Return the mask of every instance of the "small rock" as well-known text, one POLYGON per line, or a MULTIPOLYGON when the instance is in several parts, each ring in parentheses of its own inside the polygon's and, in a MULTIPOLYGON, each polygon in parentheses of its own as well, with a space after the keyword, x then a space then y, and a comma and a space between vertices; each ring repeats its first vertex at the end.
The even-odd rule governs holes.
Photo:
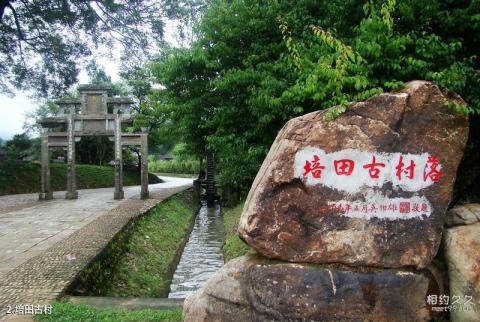
POLYGON ((66 255, 66 259, 69 261, 77 260, 75 259, 77 258, 73 255, 70 254, 66 255))
POLYGON ((444 237, 445 256, 447 262, 449 279, 450 295, 450 305, 454 305, 453 301, 456 301, 456 309, 450 310, 450 317, 453 322, 474 321, 480 321, 480 223, 455 227, 446 230, 444 237))
POLYGON ((480 204, 466 204, 464 205, 460 205, 453 208, 448 211, 446 216, 445 223, 445 227, 450 227, 462 225, 467 225, 475 223, 480 221, 480 204))

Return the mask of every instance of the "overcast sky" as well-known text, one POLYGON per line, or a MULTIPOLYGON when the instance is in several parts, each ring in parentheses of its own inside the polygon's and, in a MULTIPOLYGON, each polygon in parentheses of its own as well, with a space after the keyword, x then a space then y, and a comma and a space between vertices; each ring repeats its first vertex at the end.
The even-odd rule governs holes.
MULTIPOLYGON (((6 140, 11 139, 13 135, 23 133, 23 126, 26 114, 36 109, 37 103, 29 98, 28 97, 28 93, 22 92, 16 92, 16 96, 12 98, 0 93, 0 138, 6 140)), ((113 82, 119 81, 118 68, 120 64, 117 55, 116 60, 104 57, 98 59, 97 63, 104 68, 107 74, 111 77, 113 82)), ((165 40, 174 46, 178 46, 178 34, 176 31, 176 23, 172 21, 166 21, 165 40)), ((83 69, 79 76, 79 84, 88 83, 88 74, 83 69)))

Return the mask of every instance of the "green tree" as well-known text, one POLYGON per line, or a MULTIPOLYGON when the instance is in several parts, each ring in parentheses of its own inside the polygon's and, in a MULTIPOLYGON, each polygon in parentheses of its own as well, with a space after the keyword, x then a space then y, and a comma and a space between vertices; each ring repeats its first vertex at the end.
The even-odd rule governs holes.
MULTIPOLYGON (((189 49, 173 50, 160 60, 152 64, 152 73, 163 87, 156 91, 157 104, 151 108, 170 111, 170 118, 192 153, 202 156, 207 148, 215 150, 220 182, 238 196, 244 196, 279 129, 291 118, 312 111, 337 106, 327 117, 334 117, 341 113, 349 102, 360 101, 387 90, 394 90, 411 79, 427 79, 456 91, 467 101, 469 107, 454 107, 474 115, 480 111, 480 64, 478 59, 480 27, 480 3, 476 1, 433 1, 429 0, 347 1, 292 1, 214 0, 209 3, 198 27, 198 38, 189 49)), ((478 148, 478 139, 471 138, 472 144, 478 148)))
POLYGON ((255 71, 257 65, 272 60, 278 59, 282 48, 281 35, 277 28, 270 28, 278 13, 278 5, 273 1, 263 5, 253 1, 247 2, 235 1, 231 2, 213 1, 204 14, 200 27, 201 36, 191 49, 175 49, 161 61, 152 65, 152 71, 159 83, 165 86, 165 90, 159 90, 155 95, 162 97, 161 108, 171 107, 173 123, 182 134, 182 141, 186 143, 191 153, 203 159, 209 147, 216 152, 221 182, 240 191, 246 191, 266 150, 266 146, 275 134, 268 132, 261 133, 261 129, 257 128, 256 117, 248 106, 249 88, 260 84, 263 76, 255 71))
POLYGON ((152 77, 149 69, 143 66, 136 66, 126 70, 120 72, 120 76, 125 80, 127 84, 130 88, 131 93, 137 101, 136 107, 136 111, 139 112, 141 108, 146 102, 148 95, 151 93, 153 76, 152 77))
POLYGON ((23 128, 26 132, 33 135, 37 135, 41 133, 42 127, 39 122, 43 119, 49 117, 54 117, 58 115, 59 111, 59 107, 51 100, 47 100, 46 102, 41 104, 33 111, 26 114, 24 123, 23 128))
POLYGON ((6 153, 8 158, 15 159, 20 159, 28 155, 28 152, 32 145, 32 143, 30 139, 26 133, 20 134, 15 134, 11 140, 6 141, 5 146, 6 153))
POLYGON ((112 83, 111 77, 110 77, 102 67, 98 65, 96 61, 92 61, 87 65, 86 69, 90 80, 90 83, 95 84, 107 84, 111 85, 112 83))
POLYGON ((113 143, 105 136, 83 136, 81 141, 76 144, 76 157, 79 162, 85 164, 92 164, 105 165, 114 158, 114 154, 113 143))
POLYGON ((124 63, 133 64, 146 58, 163 38, 164 18, 171 17, 187 21, 203 5, 203 1, 193 0, 172 1, 168 0, 157 1, 149 0, 115 0, 105 1, 61 0, 45 1, 23 0, 0 0, 0 71, 3 76, 0 81, 0 92, 11 93, 12 88, 35 91, 38 96, 47 97, 57 96, 66 92, 70 86, 76 83, 81 63, 92 54, 92 49, 104 46, 112 49, 116 42, 122 49, 124 63))

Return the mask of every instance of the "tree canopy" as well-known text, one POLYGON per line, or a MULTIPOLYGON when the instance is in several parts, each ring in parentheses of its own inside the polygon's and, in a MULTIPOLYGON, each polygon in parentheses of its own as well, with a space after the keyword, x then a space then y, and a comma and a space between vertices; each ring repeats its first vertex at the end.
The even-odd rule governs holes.
POLYGON ((128 66, 135 66, 138 62, 146 59, 157 49, 156 45, 163 40, 164 18, 169 17, 187 21, 204 3, 199 0, 182 0, 178 1, 168 0, 110 0, 106 1, 84 0, 51 0, 47 1, 25 0, 0 0, 0 74, 0 92, 11 93, 12 89, 33 90, 38 96, 45 97, 57 96, 64 93, 76 82, 79 71, 84 61, 91 58, 92 50, 101 46, 114 50, 114 43, 121 47, 124 63, 128 66))
POLYGON ((20 157, 22 153, 23 153, 28 150, 31 146, 31 142, 27 135, 24 133, 20 134, 18 134, 14 135, 12 139, 7 141, 5 144, 5 149, 6 147, 7 152, 11 157, 16 158, 20 157))
POLYGON ((478 53, 480 49, 480 3, 476 1, 404 0, 372 1, 340 0, 318 1, 296 1, 212 0, 208 5, 197 28, 197 39, 189 49, 174 49, 152 64, 150 70, 162 86, 150 98, 150 108, 170 115, 175 131, 181 135, 189 150, 201 157, 208 148, 216 152, 221 184, 230 189, 238 196, 244 196, 279 129, 291 118, 312 111, 337 106, 330 114, 334 117, 342 112, 348 102, 361 101, 381 92, 399 88, 405 82, 416 79, 431 80, 460 94, 467 102, 469 106, 450 106, 465 113, 476 114, 480 109, 480 79, 478 53))

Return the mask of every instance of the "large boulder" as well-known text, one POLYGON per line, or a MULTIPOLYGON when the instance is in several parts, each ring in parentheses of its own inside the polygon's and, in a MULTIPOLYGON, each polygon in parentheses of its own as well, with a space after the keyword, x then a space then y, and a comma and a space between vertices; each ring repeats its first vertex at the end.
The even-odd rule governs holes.
POLYGON ((337 265, 329 265, 325 266, 274 262, 255 256, 244 256, 230 261, 210 279, 202 289, 185 299, 183 314, 184 322, 225 321, 394 321, 429 321, 430 315, 426 302, 430 279, 422 273, 405 270, 390 269, 386 270, 365 269, 349 270, 337 265))
POLYGON ((414 81, 398 92, 379 95, 364 102, 353 104, 341 116, 329 121, 325 119, 332 111, 319 111, 290 120, 277 136, 251 188, 239 224, 239 236, 263 256, 295 262, 334 263, 392 268, 406 266, 424 267, 432 260, 438 249, 441 238, 444 215, 450 200, 457 170, 468 136, 468 118, 444 106, 447 100, 463 105, 462 99, 453 93, 443 92, 430 82, 414 81))
POLYGON ((450 309, 450 317, 453 322, 474 321, 480 321, 480 223, 455 227, 446 230, 444 238, 445 256, 448 268, 450 295, 449 301, 450 309))

